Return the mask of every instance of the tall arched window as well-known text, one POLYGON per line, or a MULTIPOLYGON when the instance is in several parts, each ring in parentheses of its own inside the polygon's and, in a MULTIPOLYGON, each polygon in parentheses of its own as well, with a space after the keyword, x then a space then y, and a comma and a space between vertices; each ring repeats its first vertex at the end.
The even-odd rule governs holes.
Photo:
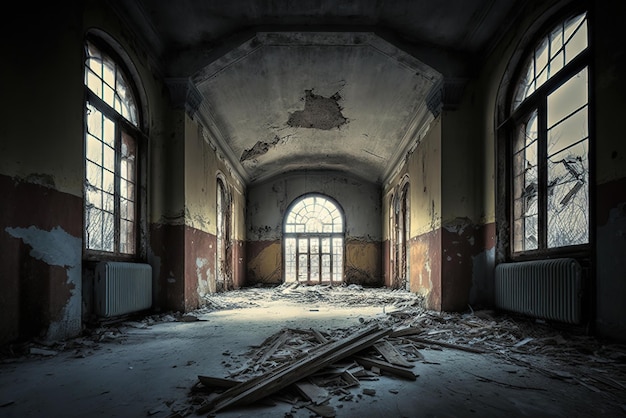
POLYGON ((134 256, 137 252, 138 220, 138 151, 139 124, 137 103, 130 80, 123 70, 120 62, 102 48, 106 45, 87 41, 85 45, 86 60, 84 76, 86 107, 84 209, 84 245, 88 254, 104 253, 116 256, 134 256))
POLYGON ((217 268, 216 291, 221 292, 232 288, 232 278, 230 262, 230 253, 231 249, 230 242, 230 233, 231 208, 229 195, 223 180, 219 177, 217 180, 217 206, 216 210, 217 220, 217 241, 216 262, 217 268))
POLYGON ((500 129, 508 132, 509 143, 510 225, 511 231, 510 254, 541 253, 579 248, 589 243, 590 226, 589 177, 589 61, 587 19, 586 12, 570 17, 551 27, 529 52, 510 89, 508 118, 500 129))
POLYGON ((342 212, 336 203, 323 195, 307 195, 300 198, 293 203, 287 213, 284 223, 284 266, 285 282, 326 283, 336 284, 343 282, 344 234, 344 221, 342 212))

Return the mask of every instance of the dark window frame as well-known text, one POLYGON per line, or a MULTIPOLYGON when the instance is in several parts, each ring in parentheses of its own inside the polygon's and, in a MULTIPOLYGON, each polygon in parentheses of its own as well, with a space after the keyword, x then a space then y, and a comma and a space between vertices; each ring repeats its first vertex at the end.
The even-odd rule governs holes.
POLYGON ((505 194, 505 201, 498 205, 506 219, 502 222, 498 222, 500 226, 500 238, 506 240, 498 247, 504 250, 505 260, 517 261, 568 256, 580 259, 589 259, 594 240, 594 226, 592 222, 594 218, 595 173, 594 160, 595 156, 593 78, 593 30, 590 12, 581 6, 557 15, 547 21, 535 35, 521 54, 522 59, 517 62, 504 96, 504 119, 497 127, 498 148, 496 155, 500 158, 504 158, 504 170, 498 170, 500 178, 505 181, 496 189, 505 194), (588 150, 588 238, 587 243, 550 248, 547 244, 547 224, 548 208, 546 202, 548 194, 547 169, 547 100, 548 96, 585 68, 588 76, 587 94, 588 150), (514 198, 514 153, 513 146, 518 128, 535 110, 538 114, 539 124, 538 128, 539 144, 538 160, 540 176, 539 181, 539 225, 540 241, 537 249, 515 251, 514 246, 515 233, 514 198), (514 97, 526 66, 536 47, 560 24, 585 12, 587 23, 587 48, 580 53, 523 100, 514 110, 513 106, 514 97))
MULTIPOLYGON (((87 261, 139 261, 145 259, 145 244, 141 239, 146 233, 146 198, 145 193, 146 171, 147 138, 142 131, 142 114, 136 82, 133 78, 124 60, 106 41, 96 36, 88 36, 83 43, 86 50, 88 42, 92 44, 111 59, 122 74, 132 92, 137 113, 137 125, 135 125, 90 89, 83 80, 84 94, 84 110, 83 153, 84 167, 86 171, 87 154, 86 144, 88 129, 87 123, 88 111, 88 106, 92 106, 113 122, 115 126, 115 157, 114 189, 114 249, 110 251, 88 248, 86 219, 87 201, 87 196, 83 195, 83 259, 87 261), (122 141, 123 134, 130 136, 134 141, 136 155, 134 193, 134 247, 131 253, 122 252, 120 243, 122 218, 120 204, 121 191, 120 186, 121 181, 122 141)), ((84 194, 88 175, 85 171, 83 177, 83 192, 84 194)), ((85 77, 87 55, 85 51, 84 60, 83 77, 85 77)))

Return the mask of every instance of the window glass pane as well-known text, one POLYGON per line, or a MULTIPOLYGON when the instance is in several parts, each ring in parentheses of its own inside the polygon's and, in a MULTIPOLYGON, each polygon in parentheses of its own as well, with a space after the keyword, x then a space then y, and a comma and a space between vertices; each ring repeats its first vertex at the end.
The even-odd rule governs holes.
POLYGON ((318 282, 320 279, 320 257, 317 253, 316 255, 311 254, 310 259, 310 280, 318 282))
POLYGON ((107 192, 113 194, 114 194, 115 190, 114 183, 114 176, 112 172, 105 170, 103 170, 102 175, 103 173, 103 178, 102 189, 107 192))
POLYGON ((103 193, 103 209, 111 213, 115 212, 114 211, 114 196, 115 195, 104 192, 106 193, 103 193))
POLYGON ((532 94, 543 84, 560 70, 569 62, 587 48, 588 42, 587 37, 586 14, 582 14, 557 27, 545 38, 539 41, 532 56, 524 65, 524 69, 518 81, 511 108, 516 109, 520 103, 532 94))
POLYGON ((136 103, 130 85, 124 77, 117 64, 110 57, 103 53, 91 43, 87 43, 87 57, 85 71, 85 85, 93 92, 110 106, 120 113, 125 118, 136 126, 138 126, 137 111, 136 103))
POLYGON ((114 172, 115 168, 115 151, 114 149, 110 147, 105 145, 103 148, 103 167, 110 171, 114 172))
POLYGON ((586 68, 571 78, 548 96, 547 121, 549 128, 581 107, 587 104, 588 92, 587 70, 586 68))
POLYGON ((115 123, 111 119, 104 117, 103 134, 102 138, 105 143, 111 148, 115 148, 115 123))
POLYGON ((285 255, 284 259, 285 267, 285 281, 287 282, 296 281, 296 238, 286 238, 285 241, 285 255))
POLYGON ((95 207, 101 209, 103 208, 102 196, 102 192, 100 190, 91 188, 87 190, 86 189, 87 199, 87 206, 90 207, 95 207))
POLYGON ((102 120, 103 114, 94 107, 88 103, 87 106, 87 124, 88 132, 99 138, 103 137, 102 136, 102 120))
POLYGON ((115 63, 106 57, 103 62, 103 70, 102 77, 104 81, 107 85, 112 87, 115 86, 115 77, 116 67, 115 63))
POLYGON ((87 207, 85 214, 85 220, 87 248, 97 250, 102 250, 102 211, 94 207, 87 207))
POLYGON ((112 252, 114 251, 115 239, 115 225, 113 213, 103 212, 102 217, 102 250, 112 252))
POLYGON ((531 115, 527 123, 520 126, 519 132, 513 147, 516 152, 513 157, 513 216, 516 223, 516 229, 513 235, 513 245, 514 251, 520 251, 532 249, 536 249, 538 244, 538 225, 537 221, 538 207, 538 142, 538 123, 537 114, 535 110, 531 115))
POLYGON ((588 107, 586 106, 581 109, 553 127, 549 128, 548 133, 548 155, 551 155, 564 149, 588 137, 588 107))
POLYGON ((120 237, 120 251, 126 254, 130 254, 134 253, 135 247, 135 238, 136 230, 134 222, 126 220, 122 220, 120 224, 120 230, 121 228, 120 237))
POLYGON ((87 159, 98 165, 102 165, 102 142, 98 139, 89 134, 88 133, 87 138, 86 151, 87 159))
POLYGON ((330 281, 331 279, 331 258, 329 254, 326 254, 322 255, 321 277, 322 282, 323 281, 330 281))
POLYGON ((586 140, 554 155, 548 161, 548 248, 588 243, 588 215, 589 211, 588 198, 588 141, 586 140))
POLYGON ((307 281, 308 279, 308 255, 302 254, 301 254, 298 259, 298 281, 307 281))
POLYGON ((575 57, 587 47, 587 40, 588 38, 586 25, 582 25, 578 30, 572 37, 565 45, 565 56, 568 62, 575 57))
POLYGON ((86 167, 87 183, 86 187, 90 187, 100 189, 102 189, 102 171, 101 167, 87 160, 86 167))

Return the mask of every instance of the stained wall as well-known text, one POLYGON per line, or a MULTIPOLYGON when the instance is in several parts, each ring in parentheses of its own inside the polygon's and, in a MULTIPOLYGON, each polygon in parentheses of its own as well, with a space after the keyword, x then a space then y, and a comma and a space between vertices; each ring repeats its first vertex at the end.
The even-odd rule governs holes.
POLYGON ((348 177, 341 173, 323 172, 307 172, 286 174, 262 183, 249 186, 248 191, 246 223, 247 284, 280 284, 283 280, 282 251, 282 229, 283 221, 289 206, 294 200, 307 193, 320 193, 334 199, 341 207, 345 216, 345 251, 344 274, 346 283, 356 283, 368 286, 382 285, 381 256, 381 198, 379 186, 356 178, 348 177))

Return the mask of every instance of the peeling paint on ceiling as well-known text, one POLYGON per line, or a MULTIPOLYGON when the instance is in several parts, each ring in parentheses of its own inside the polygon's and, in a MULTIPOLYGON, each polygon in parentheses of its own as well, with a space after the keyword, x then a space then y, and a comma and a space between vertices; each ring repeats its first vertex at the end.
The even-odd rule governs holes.
POLYGON ((290 114, 287 124, 292 127, 297 127, 327 130, 339 127, 348 122, 342 113, 342 109, 338 103, 341 97, 338 92, 329 97, 324 97, 320 95, 314 94, 312 89, 310 90, 305 90, 305 103, 304 110, 296 111, 290 114))

